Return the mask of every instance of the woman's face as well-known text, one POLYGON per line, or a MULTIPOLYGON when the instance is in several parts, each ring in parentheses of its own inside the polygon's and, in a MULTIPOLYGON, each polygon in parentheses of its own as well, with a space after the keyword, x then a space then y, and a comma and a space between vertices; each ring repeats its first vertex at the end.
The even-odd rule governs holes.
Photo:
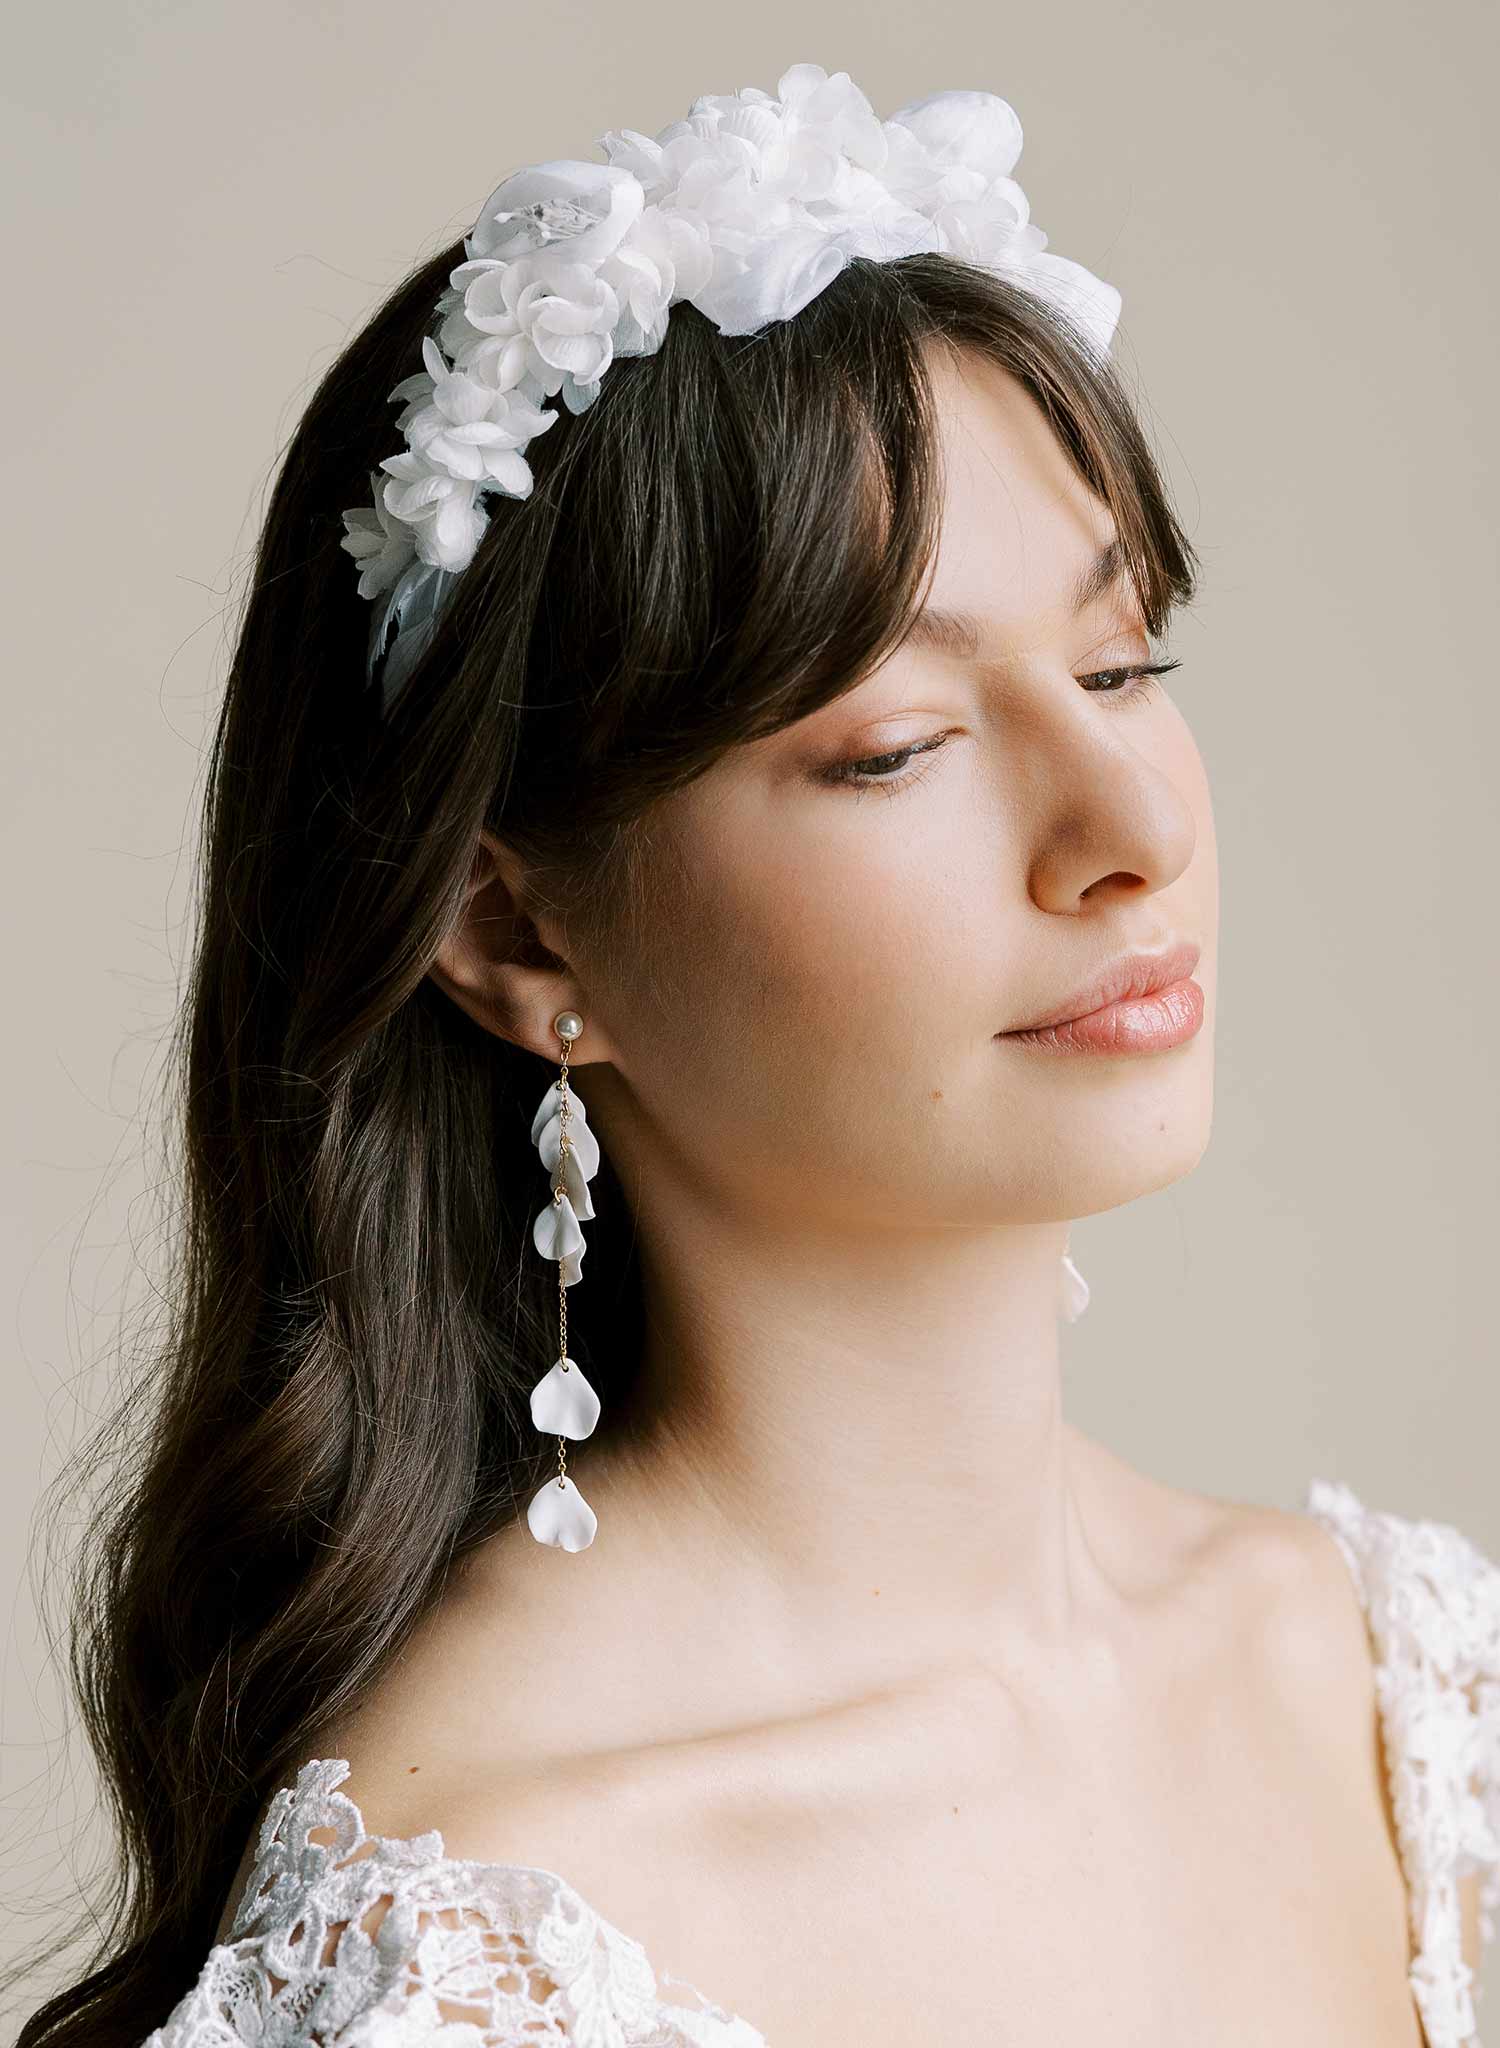
POLYGON ((775 1221, 875 1227, 1058 1221, 1105 1209, 1174 1181, 1201 1157, 1210 1126, 1217 906, 1216 854, 1204 764, 1167 690, 1102 672, 1150 662, 1154 651, 1122 583, 1073 610, 1074 589, 1112 533, 1107 510, 1077 478, 1034 402, 1005 371, 968 357, 960 367, 935 359, 946 481, 942 534, 927 603, 980 619, 984 644, 975 658, 910 640, 850 692, 778 734, 735 749, 657 809, 652 846, 668 856, 669 912, 652 919, 627 981, 598 982, 575 954, 584 1016, 601 1026, 613 1072, 575 1066, 592 1120, 626 1165, 775 1221), (1159 951, 1181 940, 1198 943, 1204 1019, 1195 1034, 1166 1049, 1068 1057, 1002 1035, 1055 1010, 1123 951, 1159 951))

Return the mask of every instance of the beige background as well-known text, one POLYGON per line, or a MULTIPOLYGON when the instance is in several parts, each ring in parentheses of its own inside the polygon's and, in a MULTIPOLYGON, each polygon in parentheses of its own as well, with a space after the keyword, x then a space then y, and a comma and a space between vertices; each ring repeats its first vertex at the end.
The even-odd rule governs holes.
POLYGON ((662 0, 615 10, 297 3, 82 5, 28 9, 10 38, 4 121, 9 236, 5 873, 8 899, 3 1278, 8 1360, 0 1485, 6 1612, 0 1870, 12 1946, 41 1932, 49 1891, 87 1860, 91 1770, 38 1634, 33 1502, 107 1384, 120 1317, 147 1300, 154 1268, 155 1094, 190 904, 189 825, 225 652, 224 621, 275 460, 314 381, 354 324, 412 259, 462 230, 503 172, 546 156, 589 156, 606 126, 660 129, 701 92, 767 88, 796 60, 849 69, 881 114, 939 87, 983 86, 1013 100, 1028 135, 1018 174, 1053 245, 1121 286, 1119 353, 1138 383, 1206 570, 1203 602, 1177 633, 1173 693, 1195 724, 1215 784, 1223 879, 1216 1126, 1207 1159, 1185 1183, 1074 1230, 1095 1305, 1066 1342, 1077 1417, 1150 1471, 1223 1494, 1300 1506, 1311 1474, 1345 1477, 1369 1503, 1456 1522, 1500 1556, 1494 1315, 1496 705, 1493 9, 1273 0, 1003 7, 938 0, 844 12, 775 0, 722 17, 662 0))

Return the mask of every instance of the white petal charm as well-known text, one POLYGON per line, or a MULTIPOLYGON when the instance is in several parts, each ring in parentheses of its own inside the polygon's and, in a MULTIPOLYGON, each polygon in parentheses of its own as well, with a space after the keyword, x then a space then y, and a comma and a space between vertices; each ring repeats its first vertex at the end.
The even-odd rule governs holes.
MULTIPOLYGON (((570 1097, 568 1153, 563 1168, 563 1185, 579 1220, 590 1220, 595 1214, 586 1182, 598 1171, 600 1156, 597 1138, 584 1120, 579 1118, 570 1097)), ((536 1142, 542 1162, 555 1183, 561 1152, 561 1116, 555 1113, 543 1126, 536 1142)))
POLYGON ((583 1238, 578 1218, 566 1194, 557 1202, 549 1201, 535 1218, 533 1229, 534 1245, 543 1257, 557 1260, 582 1250, 583 1238))
MULTIPOLYGON (((581 1168, 585 1178, 592 1178, 598 1171, 600 1155, 597 1137, 588 1123, 582 1104, 571 1088, 569 1094, 569 1153, 581 1168)), ((561 1108, 555 1108, 545 1120, 538 1118, 538 1127, 534 1140, 543 1164, 549 1171, 555 1173, 561 1149, 561 1108)))
POLYGON ((576 1440, 588 1437, 596 1425, 601 1409, 600 1398, 574 1359, 556 1362, 533 1388, 530 1399, 531 1418, 536 1428, 547 1434, 564 1436, 576 1440))
POLYGON ((1090 1297, 1089 1286, 1069 1254, 1065 1252, 1062 1257, 1062 1315, 1066 1321, 1075 1323, 1087 1307, 1090 1297))
POLYGON ((570 1552, 582 1550, 592 1543, 597 1527, 597 1516, 570 1479, 552 1477, 540 1487, 529 1504, 527 1515, 528 1526, 536 1539, 570 1552))
MULTIPOLYGON (((532 1120, 530 1139, 533 1144, 538 1144, 545 1125, 559 1110, 561 1098, 560 1084, 554 1081, 545 1093, 532 1120)), ((570 1122, 575 1128, 579 1120, 587 1121, 586 1105, 570 1081, 569 1090, 570 1122)))
MULTIPOLYGON (((600 1155, 597 1138, 587 1123, 585 1105, 570 1085, 568 1092, 569 1115, 568 1152, 562 1175, 565 1192, 578 1221, 589 1220, 596 1215, 586 1183, 599 1171, 600 1155)), ((561 1089, 555 1082, 544 1096, 532 1121, 531 1138, 555 1187, 561 1150, 561 1089)))
POLYGON ((580 1221, 593 1219, 595 1212, 587 1184, 588 1172, 575 1148, 578 1135, 576 1130, 570 1132, 569 1150, 563 1166, 563 1186, 575 1216, 580 1221))

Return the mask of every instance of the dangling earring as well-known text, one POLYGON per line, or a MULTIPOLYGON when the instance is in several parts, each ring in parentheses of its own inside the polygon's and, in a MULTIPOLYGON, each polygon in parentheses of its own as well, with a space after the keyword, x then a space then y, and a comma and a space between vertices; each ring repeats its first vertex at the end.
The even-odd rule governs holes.
POLYGON ((597 1140, 587 1124, 584 1103, 570 1088, 568 1063, 572 1042, 582 1034, 584 1020, 573 1010, 556 1015, 552 1025, 562 1042, 560 1075, 543 1096, 530 1132, 544 1165, 555 1177, 551 1201, 536 1215, 533 1242, 542 1256, 559 1261, 559 1359, 531 1390, 530 1409, 534 1426, 558 1437, 558 1474, 536 1491, 527 1509, 528 1526, 538 1541, 578 1552, 593 1542, 598 1518, 566 1473, 566 1439, 584 1439, 592 1433, 600 1412, 599 1397, 577 1363, 567 1356, 567 1288, 580 1279, 584 1244, 580 1223, 595 1216, 586 1183, 597 1173, 600 1156, 597 1140))
POLYGON ((1065 1238, 1065 1249, 1061 1259, 1062 1279, 1061 1314, 1070 1323, 1077 1321, 1087 1307, 1090 1299, 1090 1287, 1069 1254, 1065 1238))

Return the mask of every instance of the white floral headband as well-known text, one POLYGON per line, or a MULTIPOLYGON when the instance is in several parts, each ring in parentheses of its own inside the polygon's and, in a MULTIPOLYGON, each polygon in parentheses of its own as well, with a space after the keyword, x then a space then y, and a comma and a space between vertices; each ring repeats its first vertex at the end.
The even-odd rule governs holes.
POLYGON ((1051 253, 1011 172, 1022 150, 1022 128, 1010 104, 990 92, 948 89, 908 103, 883 122, 847 74, 799 63, 782 74, 774 97, 754 87, 695 99, 688 115, 653 138, 624 128, 598 139, 608 161, 553 160, 511 173, 487 199, 437 307, 442 323, 421 345, 425 367, 395 387, 407 447, 370 476, 374 507, 345 511, 343 547, 357 560, 361 597, 383 600, 372 621, 367 664, 372 677, 393 627, 381 692, 387 707, 429 640, 448 589, 472 558, 489 521, 481 500, 492 491, 525 498, 534 484, 524 449, 560 416, 538 402, 559 392, 572 413, 587 409, 614 357, 654 353, 664 338, 670 305, 688 300, 728 335, 745 335, 799 312, 856 256, 885 262, 920 252, 949 251, 1029 289, 1062 310, 1101 357, 1107 353, 1121 307, 1120 293, 1076 263, 1051 253))

